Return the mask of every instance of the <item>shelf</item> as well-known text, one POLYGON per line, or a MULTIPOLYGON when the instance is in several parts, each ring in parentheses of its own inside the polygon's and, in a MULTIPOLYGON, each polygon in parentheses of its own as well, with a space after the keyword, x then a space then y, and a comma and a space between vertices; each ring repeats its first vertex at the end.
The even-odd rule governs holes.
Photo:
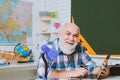
POLYGON ((40 32, 40 34, 57 34, 57 32, 40 32))
POLYGON ((53 19, 54 18, 40 18, 40 21, 48 21, 49 19, 49 21, 53 19))
POLYGON ((57 19, 48 17, 40 17, 40 24, 41 22, 40 27, 40 32, 37 34, 39 34, 39 38, 41 42, 40 41, 39 45, 43 45, 43 43, 45 43, 49 41, 51 41, 56 38, 57 38, 58 34, 57 36, 58 31, 59 30, 54 27, 56 22, 57 21, 59 21, 57 19))

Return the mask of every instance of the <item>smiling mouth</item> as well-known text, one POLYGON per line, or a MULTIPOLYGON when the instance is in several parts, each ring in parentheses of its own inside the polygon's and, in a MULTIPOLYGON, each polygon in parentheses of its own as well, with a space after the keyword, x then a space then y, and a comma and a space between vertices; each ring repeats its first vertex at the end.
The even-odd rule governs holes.
POLYGON ((74 43, 65 42, 68 43, 66 44, 73 45, 74 43))

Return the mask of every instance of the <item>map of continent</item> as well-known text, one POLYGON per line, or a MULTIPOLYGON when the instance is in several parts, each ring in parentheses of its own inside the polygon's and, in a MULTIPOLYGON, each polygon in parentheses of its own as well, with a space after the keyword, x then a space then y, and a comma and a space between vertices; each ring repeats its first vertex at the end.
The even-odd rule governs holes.
POLYGON ((32 37, 32 3, 30 2, 18 0, 0 0, 0 45, 12 45, 16 44, 20 42, 22 42, 26 43, 26 38, 28 37, 32 37))

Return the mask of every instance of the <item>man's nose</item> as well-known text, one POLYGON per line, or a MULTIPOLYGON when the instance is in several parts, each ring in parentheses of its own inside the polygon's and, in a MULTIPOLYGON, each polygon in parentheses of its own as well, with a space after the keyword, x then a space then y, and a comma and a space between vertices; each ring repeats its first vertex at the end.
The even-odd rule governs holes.
POLYGON ((71 34, 70 39, 72 42, 74 39, 74 38, 71 34))

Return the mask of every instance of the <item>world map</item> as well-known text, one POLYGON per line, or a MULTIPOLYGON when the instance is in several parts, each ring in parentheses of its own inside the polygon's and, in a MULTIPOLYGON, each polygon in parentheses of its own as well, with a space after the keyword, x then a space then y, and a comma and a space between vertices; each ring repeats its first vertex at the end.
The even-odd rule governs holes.
POLYGON ((16 44, 20 42, 22 42, 26 43, 26 38, 28 37, 32 37, 32 3, 30 2, 18 0, 0 0, 0 45, 11 45, 16 44))

